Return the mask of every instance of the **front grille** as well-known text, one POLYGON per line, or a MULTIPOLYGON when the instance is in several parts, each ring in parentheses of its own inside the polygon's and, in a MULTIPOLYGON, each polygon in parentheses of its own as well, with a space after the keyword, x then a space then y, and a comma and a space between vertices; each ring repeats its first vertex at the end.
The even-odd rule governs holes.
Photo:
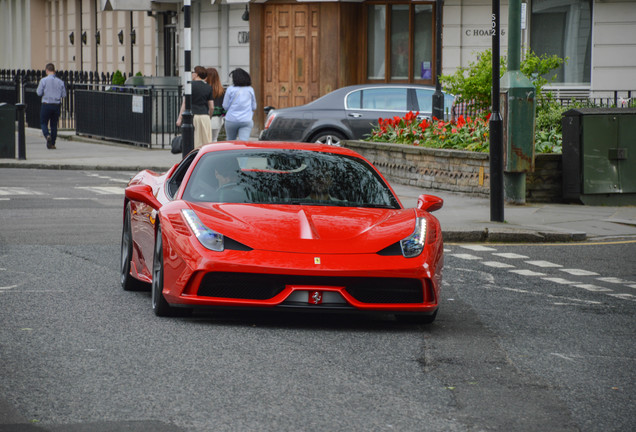
POLYGON ((284 290, 287 285, 325 286, 344 287, 349 294, 358 301, 364 303, 424 303, 424 291, 421 283, 418 279, 396 278, 343 277, 314 276, 280 275, 222 272, 210 272, 203 277, 198 292, 199 296, 237 299, 262 300, 271 299, 284 290))

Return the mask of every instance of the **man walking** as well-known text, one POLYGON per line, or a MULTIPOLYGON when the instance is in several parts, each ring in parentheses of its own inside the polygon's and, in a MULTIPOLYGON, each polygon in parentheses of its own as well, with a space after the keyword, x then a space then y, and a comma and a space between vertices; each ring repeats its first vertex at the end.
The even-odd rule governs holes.
POLYGON ((40 117, 40 121, 42 132, 46 140, 47 149, 56 149, 55 145, 57 134, 57 128, 60 115, 62 98, 66 97, 66 91, 64 82, 55 76, 55 67, 52 63, 46 64, 46 77, 41 80, 37 89, 37 95, 42 98, 40 117), (49 130, 49 122, 50 124, 50 133, 49 130))

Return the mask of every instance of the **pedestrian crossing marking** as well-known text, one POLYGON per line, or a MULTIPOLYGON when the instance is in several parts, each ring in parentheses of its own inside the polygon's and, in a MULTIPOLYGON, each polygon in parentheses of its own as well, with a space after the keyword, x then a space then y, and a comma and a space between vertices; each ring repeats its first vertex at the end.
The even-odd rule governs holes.
POLYGON ((626 300, 636 301, 636 296, 632 295, 634 294, 624 293, 616 293, 612 294, 607 294, 607 295, 618 298, 626 300))
POLYGON ((451 256, 453 256, 457 258, 468 260, 480 260, 483 258, 474 255, 468 254, 463 254, 459 253, 461 254, 451 254, 451 256))
POLYGON ((630 284, 634 282, 625 280, 615 277, 599 277, 601 278, 597 278, 597 280, 604 282, 615 284, 630 284))
POLYGON ((547 268, 555 268, 562 267, 561 265, 541 260, 537 260, 535 261, 524 261, 527 263, 535 266, 547 268))
POLYGON ((519 269, 517 270, 509 270, 510 272, 518 274, 524 276, 546 276, 546 274, 544 273, 532 271, 532 270, 519 269))
POLYGON ((577 276, 598 276, 599 274, 595 272, 579 269, 558 269, 561 271, 577 276))
POLYGON ((496 251, 496 249, 491 247, 488 247, 480 245, 462 245, 461 247, 465 249, 468 249, 474 251, 496 251))
POLYGON ((481 263, 483 264, 490 267, 497 268, 512 268, 515 266, 509 264, 496 261, 485 261, 481 263))
POLYGON ((96 193, 102 195, 124 195, 124 188, 117 186, 85 186, 83 187, 76 187, 76 189, 84 190, 96 193))
POLYGON ((576 282, 561 278, 555 277, 545 277, 541 279, 565 285, 571 285, 576 283, 576 282))
POLYGON ((20 196, 29 195, 44 195, 44 193, 27 188, 17 187, 6 187, 0 189, 0 196, 17 195, 22 195, 20 196))
POLYGON ((578 284, 573 286, 583 289, 594 292, 611 292, 612 290, 608 288, 602 287, 597 286, 592 284, 578 284))
POLYGON ((512 259, 528 259, 529 257, 524 255, 513 253, 493 253, 493 255, 505 258, 512 259))
MULTIPOLYGON (((514 268, 517 266, 501 261, 479 261, 484 265, 495 268, 509 269, 508 272, 530 277, 539 277, 543 280, 570 287, 610 296, 619 299, 631 301, 636 301, 636 294, 626 293, 617 293, 612 289, 591 283, 585 283, 560 277, 553 272, 559 271, 575 277, 593 277, 596 281, 614 284, 636 289, 636 282, 616 277, 599 277, 599 273, 584 269, 566 268, 559 264, 543 260, 526 260, 530 257, 521 254, 496 252, 495 248, 477 245, 458 246, 476 252, 490 252, 492 256, 500 257, 506 259, 523 259, 523 263, 545 269, 547 273, 526 269, 514 268)), ((461 253, 452 253, 454 248, 444 249, 448 256, 465 260, 480 260, 484 258, 477 254, 461 253)), ((538 292, 528 291, 521 289, 508 289, 515 292, 524 293, 539 294, 538 292)), ((587 300, 575 299, 579 301, 591 304, 602 304, 602 302, 587 300)), ((548 297, 552 297, 544 293, 548 297)))

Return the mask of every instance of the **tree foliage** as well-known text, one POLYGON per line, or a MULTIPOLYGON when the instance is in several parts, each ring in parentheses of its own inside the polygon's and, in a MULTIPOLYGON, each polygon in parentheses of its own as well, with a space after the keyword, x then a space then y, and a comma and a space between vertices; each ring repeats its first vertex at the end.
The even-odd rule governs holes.
MULTIPOLYGON (((468 67, 458 68, 453 75, 441 75, 440 79, 446 91, 457 95, 458 102, 467 102, 477 109, 489 109, 491 102, 492 80, 492 51, 488 49, 480 53, 476 61, 471 62, 468 67)), ((561 66, 566 60, 555 55, 549 56, 545 54, 540 56, 529 50, 519 67, 521 71, 532 82, 536 90, 536 95, 540 94, 543 87, 556 78, 556 74, 550 75, 553 71, 561 66)), ((507 70, 505 57, 500 57, 500 78, 507 70)))

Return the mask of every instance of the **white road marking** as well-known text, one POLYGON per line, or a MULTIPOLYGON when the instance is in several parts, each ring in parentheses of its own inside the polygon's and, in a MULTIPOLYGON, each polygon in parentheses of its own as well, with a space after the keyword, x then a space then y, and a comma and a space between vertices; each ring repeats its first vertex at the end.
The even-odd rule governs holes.
POLYGON ((599 274, 595 272, 579 269, 559 269, 560 271, 565 272, 572 275, 579 276, 598 276, 599 274))
POLYGON ((627 300, 636 301, 636 296, 632 295, 634 294, 624 293, 615 293, 611 294, 607 294, 607 295, 625 300, 627 300))
POLYGON ((571 285, 576 283, 576 282, 561 278, 555 277, 544 277, 543 280, 554 282, 560 284, 567 285, 571 285))
MULTIPOLYGON (((515 269, 513 265, 498 261, 481 261, 485 266, 496 268, 514 268, 507 271, 523 276, 534 277, 540 277, 544 280, 562 285, 566 285, 592 292, 602 293, 623 300, 636 301, 636 295, 627 293, 615 293, 612 289, 589 283, 582 283, 544 273, 526 269, 515 269)), ((574 276, 584 277, 589 276, 595 276, 598 281, 616 284, 622 284, 630 288, 636 288, 636 282, 614 277, 597 277, 599 273, 584 269, 562 268, 562 265, 543 260, 529 260, 524 262, 534 266, 549 269, 557 269, 564 273, 574 276)), ((489 275, 492 280, 493 288, 526 294, 540 295, 557 300, 552 303, 557 306, 569 306, 581 304, 602 305, 602 302, 553 295, 520 289, 501 287, 494 284, 494 275, 489 275)), ((480 256, 464 253, 450 253, 454 249, 444 249, 447 254, 460 259, 471 260, 483 260, 480 256)), ((459 247, 477 252, 492 252, 498 249, 479 245, 465 245, 459 247)), ((492 255, 506 259, 528 259, 529 257, 522 254, 493 252, 492 255)))
POLYGON ((80 198, 62 197, 54 197, 53 200, 58 200, 65 201, 63 200, 75 201, 79 201, 84 200, 89 201, 95 199, 93 198, 80 198))
POLYGON ((10 285, 12 286, 8 286, 0 287, 0 290, 8 290, 18 287, 18 285, 10 285))
POLYGON ((612 290, 608 288, 598 286, 591 284, 578 284, 573 286, 583 289, 594 292, 611 292, 612 290))
POLYGON ((545 273, 537 272, 530 270, 521 269, 517 270, 509 270, 510 272, 518 274, 524 276, 546 276, 546 274, 545 273))
POLYGON ((514 266, 509 264, 496 261, 485 261, 481 263, 487 266, 497 268, 514 268, 514 266))
POLYGON ((566 356, 562 354, 556 353, 551 353, 551 355, 567 360, 572 362, 576 362, 575 361, 573 358, 566 356))
POLYGON ((121 183, 125 183, 127 184, 130 180, 131 179, 126 180, 126 179, 115 178, 110 176, 104 175, 97 173, 88 173, 87 176, 102 179, 121 183))
POLYGON ((44 195, 44 193, 27 188, 15 187, 8 187, 0 189, 0 195, 44 195))
POLYGON ((537 294, 537 293, 526 290, 514 288, 502 287, 500 288, 507 291, 517 292, 520 293, 537 294))
POLYGON ((124 195, 124 188, 115 186, 105 186, 101 187, 95 186, 86 186, 84 187, 76 187, 76 189, 85 190, 97 193, 103 195, 124 195))
POLYGON ((451 256, 462 259, 469 260, 480 260, 483 258, 474 255, 468 254, 451 254, 451 256))
POLYGON ((497 249, 480 245, 463 245, 460 247, 474 251, 496 251, 497 249))
POLYGON ((540 296, 548 298, 555 299, 559 300, 561 302, 555 302, 554 305, 566 304, 561 301, 566 300, 571 302, 574 304, 579 304, 581 303, 593 305, 601 305, 602 303, 597 301, 574 298, 569 297, 557 296, 534 291, 529 291, 520 289, 496 286, 492 286, 492 288, 521 293, 540 296))
POLYGON ((538 267, 549 268, 555 268, 562 267, 562 265, 557 264, 542 260, 537 260, 533 261, 524 261, 527 263, 538 267))
POLYGON ((528 259, 529 257, 527 256, 514 253, 493 253, 493 255, 498 256, 505 258, 512 259, 528 259))
POLYGON ((632 284, 633 282, 634 281, 629 281, 615 277, 599 277, 601 278, 597 278, 597 280, 604 282, 616 284, 632 284))

